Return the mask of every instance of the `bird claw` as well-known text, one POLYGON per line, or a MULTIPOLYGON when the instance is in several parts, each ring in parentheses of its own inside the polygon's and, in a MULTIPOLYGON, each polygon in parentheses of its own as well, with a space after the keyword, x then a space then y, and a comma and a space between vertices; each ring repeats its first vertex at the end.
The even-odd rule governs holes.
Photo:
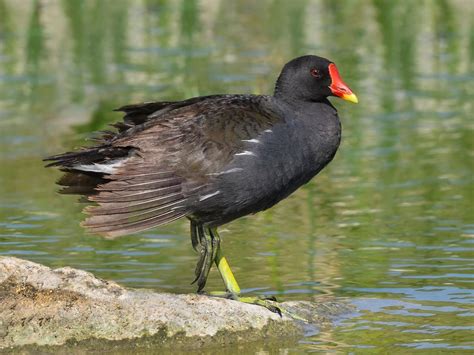
POLYGON ((282 311, 279 307, 271 305, 267 305, 269 306, 263 306, 265 307, 271 311, 278 314, 281 318, 282 316, 282 311))
POLYGON ((257 305, 266 308, 270 311, 274 313, 277 313, 281 318, 283 312, 281 308, 273 303, 277 302, 276 298, 273 296, 267 296, 245 297, 241 297, 237 296, 237 300, 241 302, 257 305))
POLYGON ((272 312, 277 313, 281 318, 283 313, 281 307, 275 305, 274 302, 278 302, 275 296, 250 296, 252 297, 247 296, 243 297, 231 292, 226 292, 214 291, 210 292, 200 291, 200 294, 206 295, 212 297, 224 298, 249 304, 252 304, 264 307, 272 312))

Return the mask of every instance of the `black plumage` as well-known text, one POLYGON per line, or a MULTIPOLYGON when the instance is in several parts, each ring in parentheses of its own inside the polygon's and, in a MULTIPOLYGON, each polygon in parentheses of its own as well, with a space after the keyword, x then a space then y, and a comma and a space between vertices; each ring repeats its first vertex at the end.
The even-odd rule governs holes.
MULTIPOLYGON (((222 225, 242 216, 267 209, 286 197, 313 177, 332 160, 339 146, 341 135, 341 126, 336 110, 326 98, 332 94, 355 102, 355 95, 342 83, 330 61, 316 56, 303 56, 295 59, 285 65, 277 81, 274 95, 212 95, 174 102, 154 102, 124 106, 117 110, 125 113, 124 121, 115 124, 117 132, 104 132, 95 146, 47 158, 49 166, 59 166, 66 174, 57 182, 64 187, 63 192, 82 194, 95 204, 84 209, 89 216, 82 224, 91 232, 109 236, 118 236, 141 231, 184 217, 191 219, 193 247, 197 248, 203 241, 204 230, 222 225)), ((199 283, 201 289, 209 270, 205 270, 204 280, 199 283)))

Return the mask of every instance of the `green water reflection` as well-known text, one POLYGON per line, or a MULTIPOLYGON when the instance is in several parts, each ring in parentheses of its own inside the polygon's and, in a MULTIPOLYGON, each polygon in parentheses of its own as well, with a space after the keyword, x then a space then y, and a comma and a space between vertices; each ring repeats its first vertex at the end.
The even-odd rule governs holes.
MULTIPOLYGON (((78 225, 82 207, 74 197, 56 196, 54 182, 59 173, 44 169, 40 158, 82 145, 89 133, 121 118, 112 108, 139 101, 177 99, 213 93, 270 93, 281 66, 292 57, 310 52, 331 58, 360 100, 357 106, 334 100, 343 121, 343 143, 334 161, 319 177, 271 210, 234 222, 223 229, 224 247, 239 280, 247 292, 274 294, 283 299, 311 299, 329 297, 350 297, 361 312, 294 345, 292 351, 412 352, 472 351, 474 198, 473 183, 474 6, 471 0, 388 1, 383 0, 313 1, 168 1, 164 0, 120 1, 28 1, 0 0, 0 255, 14 255, 53 266, 71 265, 130 286, 178 292, 193 292, 192 277, 196 257, 190 245, 187 222, 182 221, 148 232, 111 241, 85 234, 78 225)), ((215 272, 211 275, 208 289, 219 289, 223 286, 215 272)), ((262 344, 267 351, 279 350, 262 344)))

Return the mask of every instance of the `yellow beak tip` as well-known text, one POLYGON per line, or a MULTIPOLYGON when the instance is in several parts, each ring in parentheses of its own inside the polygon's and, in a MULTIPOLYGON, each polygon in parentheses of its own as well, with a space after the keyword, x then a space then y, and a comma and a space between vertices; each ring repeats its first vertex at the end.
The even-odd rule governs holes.
POLYGON ((356 95, 352 93, 353 94, 347 95, 343 95, 343 97, 342 98, 347 101, 357 104, 358 103, 358 99, 356 95))

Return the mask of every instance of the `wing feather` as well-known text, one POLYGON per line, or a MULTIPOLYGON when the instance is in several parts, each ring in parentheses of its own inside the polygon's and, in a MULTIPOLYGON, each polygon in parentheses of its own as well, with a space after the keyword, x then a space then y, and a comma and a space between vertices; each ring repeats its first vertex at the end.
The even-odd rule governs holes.
POLYGON ((172 177, 171 178, 159 179, 157 180, 143 181, 143 178, 141 181, 133 180, 123 180, 115 181, 108 183, 106 187, 103 185, 97 187, 98 192, 103 190, 110 191, 120 191, 126 189, 130 191, 161 188, 176 185, 182 182, 183 180, 182 178, 172 177))
POLYGON ((82 223, 85 228, 92 233, 96 233, 101 234, 105 236, 112 237, 116 237, 138 232, 153 228, 160 225, 165 224, 178 219, 185 216, 187 214, 185 212, 172 210, 165 213, 145 219, 134 222, 130 222, 115 224, 110 223, 105 226, 96 226, 88 224, 87 220, 82 223))
POLYGON ((134 203, 124 202, 102 203, 96 206, 89 206, 84 209, 84 212, 90 215, 112 214, 127 213, 127 212, 144 210, 152 208, 155 206, 162 205, 175 201, 181 200, 182 193, 176 193, 151 199, 140 201, 134 203))
POLYGON ((161 188, 153 189, 141 190, 137 190, 132 193, 129 193, 128 189, 118 190, 111 192, 103 191, 96 195, 89 198, 91 201, 98 202, 107 202, 111 203, 118 202, 126 202, 141 201, 169 195, 175 193, 181 192, 181 187, 180 183, 175 185, 161 188))
POLYGON ((163 172, 159 165, 151 165, 144 162, 141 157, 134 157, 125 162, 116 173, 109 175, 110 181, 97 187, 97 195, 89 196, 89 200, 97 203, 97 205, 88 207, 84 210, 89 216, 81 225, 91 232, 113 237, 149 229, 184 216, 188 213, 187 206, 187 198, 183 192, 183 179, 172 172, 163 172))
POLYGON ((215 196, 219 196, 219 189, 213 184, 238 154, 245 150, 250 141, 279 121, 279 115, 274 113, 268 104, 269 97, 246 95, 222 95, 195 98, 179 102, 161 102, 126 106, 118 109, 125 112, 124 122, 117 125, 118 132, 104 134, 99 145, 79 151, 51 157, 49 166, 61 166, 70 170, 70 174, 64 178, 63 185, 73 193, 81 193, 97 205, 86 207, 84 211, 89 215, 82 225, 91 232, 113 237, 137 232, 155 227, 195 213, 203 203, 207 204, 215 196), (82 165, 110 163, 120 158, 120 164, 108 170, 95 173, 80 171, 82 165))
POLYGON ((128 211, 118 214, 121 216, 117 216, 117 213, 111 214, 99 215, 95 215, 89 218, 85 224, 87 226, 94 228, 104 227, 113 225, 114 227, 135 222, 144 221, 150 218, 155 217, 161 216, 171 211, 175 211, 179 210, 183 208, 182 203, 185 200, 179 200, 165 205, 160 205, 154 208, 151 208, 139 211, 128 211))

